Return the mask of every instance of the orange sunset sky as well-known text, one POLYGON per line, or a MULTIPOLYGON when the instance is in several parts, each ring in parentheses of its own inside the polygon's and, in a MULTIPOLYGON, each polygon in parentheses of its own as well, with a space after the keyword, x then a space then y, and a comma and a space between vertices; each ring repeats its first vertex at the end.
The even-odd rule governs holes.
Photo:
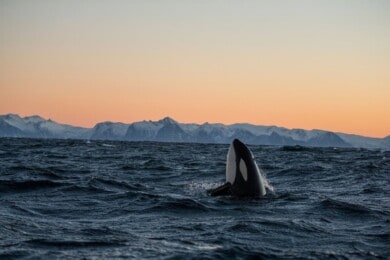
POLYGON ((227 124, 239 122, 295 128, 331 130, 377 137, 390 135, 390 1, 342 1, 275 1, 169 0, 165 1, 83 0, 41 0, 31 1, 0 0, 0 114, 16 113, 22 116, 37 114, 58 122, 90 127, 101 121, 119 121, 128 123, 141 120, 155 120, 170 116, 181 122, 219 122, 227 124))

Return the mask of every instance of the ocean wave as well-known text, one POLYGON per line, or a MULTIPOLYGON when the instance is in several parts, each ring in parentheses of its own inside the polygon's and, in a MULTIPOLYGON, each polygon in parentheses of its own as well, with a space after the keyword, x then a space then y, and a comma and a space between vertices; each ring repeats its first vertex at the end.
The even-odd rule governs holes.
POLYGON ((245 223, 236 223, 229 227, 227 227, 227 231, 230 232, 241 232, 254 233, 258 233, 262 231, 261 228, 261 226, 259 225, 254 224, 254 223, 247 222, 245 223))
POLYGON ((60 174, 65 172, 66 171, 59 167, 50 166, 46 167, 33 166, 19 165, 15 165, 8 168, 11 172, 31 174, 35 176, 37 176, 37 175, 51 179, 62 179, 61 175, 60 174))
POLYGON ((96 195, 100 193, 104 193, 109 194, 107 193, 111 193, 115 192, 103 187, 98 187, 90 183, 82 183, 76 184, 72 183, 62 187, 60 192, 65 192, 70 194, 68 195, 80 195, 85 194, 91 196, 96 195))
POLYGON ((210 211, 210 208, 203 204, 195 200, 188 198, 176 199, 171 199, 167 201, 161 201, 159 202, 155 205, 151 206, 144 210, 146 212, 154 212, 164 210, 162 211, 173 212, 180 212, 184 213, 185 212, 189 213, 204 212, 210 211))
POLYGON ((145 189, 144 185, 138 183, 132 184, 125 181, 118 181, 112 180, 96 177, 95 177, 88 181, 88 185, 89 185, 97 189, 100 189, 106 191, 127 191, 131 190, 133 191, 137 191, 145 189))
POLYGON ((63 183, 47 180, 15 180, 17 181, 9 180, 0 180, 0 192, 25 192, 35 190, 43 189, 56 188, 64 185, 63 183))
POLYGON ((25 243, 32 245, 35 247, 44 247, 67 248, 72 248, 72 249, 80 247, 82 248, 89 247, 104 247, 121 246, 126 245, 127 240, 115 240, 111 239, 106 241, 102 240, 74 240, 42 239, 31 239, 24 242, 25 243))
POLYGON ((324 208, 338 211, 343 213, 350 214, 369 214, 373 212, 373 211, 366 207, 362 205, 354 203, 346 202, 339 200, 327 198, 321 201, 321 206, 324 208))
POLYGON ((173 169, 171 167, 167 166, 165 162, 163 160, 157 159, 151 159, 144 162, 141 167, 144 169, 150 170, 163 171, 172 171, 173 169))
POLYGON ((6 252, 1 252, 0 250, 0 259, 14 259, 18 258, 31 257, 32 253, 30 251, 21 249, 18 249, 14 250, 9 250, 6 252))

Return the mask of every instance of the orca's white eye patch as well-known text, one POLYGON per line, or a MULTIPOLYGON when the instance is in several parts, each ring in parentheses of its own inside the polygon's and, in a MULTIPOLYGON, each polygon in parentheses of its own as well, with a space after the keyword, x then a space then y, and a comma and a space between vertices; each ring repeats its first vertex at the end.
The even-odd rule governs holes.
POLYGON ((248 179, 247 168, 245 161, 242 159, 241 159, 239 164, 239 168, 242 175, 245 181, 249 180, 248 179))

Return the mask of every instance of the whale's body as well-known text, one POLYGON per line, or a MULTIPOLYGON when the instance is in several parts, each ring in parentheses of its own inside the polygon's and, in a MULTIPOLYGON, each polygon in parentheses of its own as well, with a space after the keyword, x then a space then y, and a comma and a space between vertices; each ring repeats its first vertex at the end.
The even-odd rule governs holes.
POLYGON ((247 146, 237 139, 234 139, 229 148, 226 166, 226 183, 215 189, 209 190, 209 192, 212 196, 231 195, 240 197, 244 197, 248 196, 253 197, 258 197, 266 195, 266 179, 262 176, 252 153, 247 146))

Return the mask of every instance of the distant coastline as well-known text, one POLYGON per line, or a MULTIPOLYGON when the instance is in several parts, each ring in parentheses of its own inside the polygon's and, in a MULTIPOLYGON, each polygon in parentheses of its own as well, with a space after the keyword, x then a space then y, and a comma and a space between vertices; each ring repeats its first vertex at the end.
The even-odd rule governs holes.
POLYGON ((314 147, 349 147, 390 150, 390 136, 383 138, 374 138, 356 135, 319 130, 290 129, 274 126, 264 126, 240 123, 228 125, 220 124, 211 124, 207 123, 201 124, 187 124, 178 122, 171 118, 167 117, 157 121, 143 121, 127 124, 123 123, 105 122, 98 123, 92 128, 86 128, 63 124, 42 117, 37 115, 32 116, 22 117, 16 114, 8 114, 4 115, 0 115, 0 137, 54 138, 59 139, 113 140, 132 141, 182 142, 207 143, 230 143, 233 138, 238 138, 247 144, 260 145, 273 145, 286 146, 296 145, 314 147))

